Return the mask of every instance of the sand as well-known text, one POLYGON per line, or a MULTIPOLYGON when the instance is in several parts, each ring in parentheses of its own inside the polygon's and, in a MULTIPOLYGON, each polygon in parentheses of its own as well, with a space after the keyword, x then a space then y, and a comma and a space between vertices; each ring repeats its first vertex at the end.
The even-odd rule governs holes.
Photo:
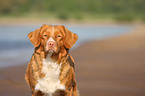
MULTIPOLYGON (((80 92, 81 96, 145 96, 145 25, 142 25, 131 32, 125 35, 113 38, 102 40, 89 42, 75 49, 70 52, 74 58, 76 63, 76 75, 78 87, 80 92)), ((24 76, 27 64, 23 64, 22 66, 17 66, 6 68, 0 69, 0 96, 30 96, 30 90, 27 85, 24 79, 24 76)))

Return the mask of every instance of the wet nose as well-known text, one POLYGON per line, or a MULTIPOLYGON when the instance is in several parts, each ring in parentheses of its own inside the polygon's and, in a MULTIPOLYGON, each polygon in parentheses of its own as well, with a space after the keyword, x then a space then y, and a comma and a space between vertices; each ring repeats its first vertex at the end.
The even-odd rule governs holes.
POLYGON ((55 47, 55 42, 51 41, 49 42, 48 43, 49 47, 55 47))

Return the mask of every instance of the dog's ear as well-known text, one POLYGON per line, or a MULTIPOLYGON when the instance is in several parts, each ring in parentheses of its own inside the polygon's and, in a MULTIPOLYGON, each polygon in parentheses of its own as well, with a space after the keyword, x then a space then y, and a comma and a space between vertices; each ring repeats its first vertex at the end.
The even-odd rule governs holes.
POLYGON ((39 37, 40 33, 39 35, 40 29, 38 29, 34 31, 29 33, 28 36, 29 39, 35 48, 39 46, 40 44, 40 35, 39 37))
POLYGON ((74 33, 73 33, 66 28, 64 27, 65 34, 65 38, 64 45, 67 49, 70 49, 75 43, 78 39, 78 36, 74 33))

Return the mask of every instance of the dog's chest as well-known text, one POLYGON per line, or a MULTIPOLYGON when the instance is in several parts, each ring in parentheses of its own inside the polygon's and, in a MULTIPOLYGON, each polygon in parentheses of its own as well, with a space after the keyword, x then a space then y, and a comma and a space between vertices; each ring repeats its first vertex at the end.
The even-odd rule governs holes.
POLYGON ((61 65, 56 63, 57 62, 52 62, 52 61, 48 59, 44 59, 43 62, 42 71, 45 75, 45 77, 38 79, 38 82, 35 87, 35 90, 39 90, 43 92, 44 93, 51 95, 53 93, 58 89, 60 89, 64 90, 65 88, 65 86, 61 84, 60 85, 60 81, 59 78, 61 65))

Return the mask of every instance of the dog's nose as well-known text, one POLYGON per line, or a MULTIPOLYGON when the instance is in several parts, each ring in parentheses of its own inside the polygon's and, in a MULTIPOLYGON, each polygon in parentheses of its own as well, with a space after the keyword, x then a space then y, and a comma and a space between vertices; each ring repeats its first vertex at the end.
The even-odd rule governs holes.
POLYGON ((55 45, 55 42, 51 41, 49 42, 48 43, 49 47, 55 47, 56 43, 55 45))

